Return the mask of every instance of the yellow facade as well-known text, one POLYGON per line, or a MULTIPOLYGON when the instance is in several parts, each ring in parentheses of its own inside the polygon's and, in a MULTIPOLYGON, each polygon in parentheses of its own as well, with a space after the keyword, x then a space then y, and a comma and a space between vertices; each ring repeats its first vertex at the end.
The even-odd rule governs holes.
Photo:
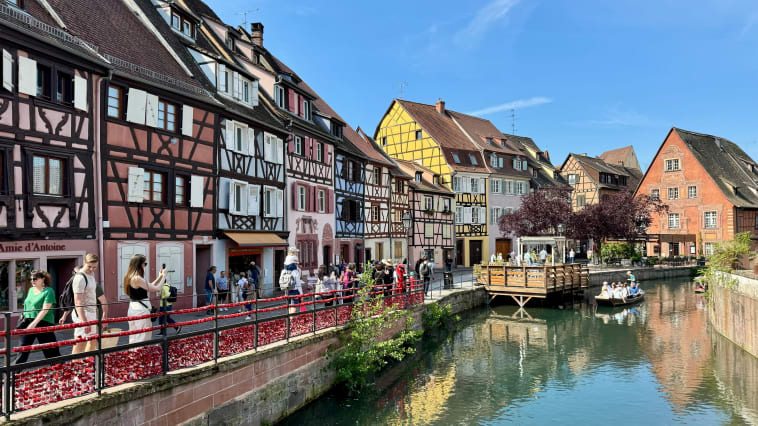
POLYGON ((412 161, 421 160, 423 165, 440 175, 440 181, 451 189, 452 182, 451 175, 453 171, 448 165, 438 145, 407 112, 398 102, 393 102, 392 107, 382 120, 375 138, 377 142, 391 157, 403 160, 412 161), (420 139, 416 139, 416 133, 419 129, 422 133, 420 139))

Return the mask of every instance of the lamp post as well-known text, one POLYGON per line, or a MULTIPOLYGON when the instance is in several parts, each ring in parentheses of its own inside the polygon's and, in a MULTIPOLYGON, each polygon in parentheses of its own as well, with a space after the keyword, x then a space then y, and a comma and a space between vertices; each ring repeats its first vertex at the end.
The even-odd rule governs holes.
MULTIPOLYGON (((409 239, 413 238, 412 237, 411 229, 412 223, 412 218, 410 212, 406 211, 402 218, 402 223, 406 234, 409 239)), ((410 248, 411 246, 410 241, 407 241, 408 255, 408 259, 409 265, 411 261, 410 258, 410 248)))

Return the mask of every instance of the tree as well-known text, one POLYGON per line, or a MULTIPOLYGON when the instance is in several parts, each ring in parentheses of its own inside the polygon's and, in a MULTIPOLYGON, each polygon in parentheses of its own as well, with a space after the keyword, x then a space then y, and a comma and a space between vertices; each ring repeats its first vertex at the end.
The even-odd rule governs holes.
POLYGON ((553 187, 539 190, 523 196, 521 206, 518 210, 502 215, 498 222, 499 229, 505 235, 514 234, 520 236, 556 235, 559 225, 565 226, 571 215, 571 202, 570 189, 566 188, 553 187))
POLYGON ((652 222, 653 213, 659 214, 667 212, 668 208, 661 200, 642 194, 635 196, 632 191, 622 191, 617 193, 606 196, 597 204, 590 205, 572 215, 567 225, 566 231, 568 238, 583 239, 591 239, 598 245, 597 249, 600 250, 603 241, 610 238, 634 243, 646 235, 647 229, 652 222))

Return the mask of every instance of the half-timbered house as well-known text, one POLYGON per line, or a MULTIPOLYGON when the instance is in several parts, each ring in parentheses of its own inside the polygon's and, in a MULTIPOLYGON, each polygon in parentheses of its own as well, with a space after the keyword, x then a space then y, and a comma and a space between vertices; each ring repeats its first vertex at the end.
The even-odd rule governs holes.
POLYGON ((159 33, 169 41, 173 49, 205 88, 214 94, 220 106, 217 110, 219 127, 215 135, 218 172, 216 230, 216 264, 219 271, 226 270, 230 276, 250 270, 252 262, 258 266, 264 293, 273 293, 277 269, 277 256, 281 259, 289 237, 285 205, 285 143, 287 133, 282 124, 259 96, 259 79, 247 68, 251 55, 251 44, 245 41, 242 32, 224 24, 200 1, 166 2, 158 0, 135 0, 159 33))
POLYGON ((572 207, 574 211, 583 209, 585 205, 597 204, 605 197, 613 193, 626 190, 635 191, 642 176, 639 169, 607 163, 600 158, 595 158, 582 154, 576 154, 570 153, 560 168, 560 172, 572 188, 572 207))
POLYGON ((414 161, 395 160, 403 171, 412 177, 408 184, 410 188, 410 215, 412 226, 409 238, 409 264, 413 264, 424 255, 438 265, 445 265, 448 258, 452 258, 455 238, 454 225, 455 194, 448 188, 440 183, 440 175, 414 161))
POLYGON ((541 188, 556 187, 561 187, 570 190, 571 188, 562 177, 556 167, 551 163, 548 151, 540 149, 531 138, 524 136, 520 136, 503 133, 502 136, 506 139, 507 143, 520 151, 526 159, 530 170, 531 178, 530 182, 532 190, 537 190, 541 188))
POLYGON ((470 266, 481 262, 485 253, 489 253, 489 232, 486 220, 487 202, 487 178, 489 174, 480 151, 453 120, 440 99, 435 106, 395 99, 391 104, 376 129, 375 140, 392 158, 410 161, 420 161, 425 166, 440 176, 440 183, 456 192, 455 229, 456 239, 455 262, 459 265, 470 266))
POLYGON ((0 48, 2 52, 2 86, 0 90, 0 310, 15 312, 23 310, 23 303, 31 284, 31 272, 36 269, 49 270, 58 295, 77 264, 81 264, 87 252, 98 253, 97 234, 99 217, 97 207, 101 200, 95 177, 99 108, 96 101, 97 86, 107 73, 107 65, 90 44, 62 31, 46 7, 36 2, 25 2, 11 6, 7 2, 0 4, 0 48))
MULTIPOLYGON (((147 278, 154 277, 162 265, 166 264, 169 282, 183 294, 203 293, 202 281, 212 260, 216 186, 214 136, 218 127, 218 115, 211 110, 217 103, 207 91, 201 87, 165 38, 157 32, 144 12, 133 2, 72 2, 50 0, 57 14, 70 32, 83 39, 97 42, 98 53, 113 65, 112 76, 98 86, 99 141, 102 181, 98 190, 102 193, 103 253, 102 268, 105 272, 105 291, 110 300, 126 299, 121 283, 131 257, 138 252, 148 257, 147 278)), ((197 300, 193 297, 179 297, 177 307, 192 306, 197 300)), ((120 304, 115 310, 126 308, 120 304)))
POLYGON ((364 257, 364 214, 365 156, 350 141, 356 141, 360 138, 354 130, 340 121, 332 119, 331 124, 335 136, 339 135, 340 139, 336 144, 335 169, 335 208, 336 230, 335 237, 339 246, 340 262, 354 262, 359 265, 369 260, 364 257))

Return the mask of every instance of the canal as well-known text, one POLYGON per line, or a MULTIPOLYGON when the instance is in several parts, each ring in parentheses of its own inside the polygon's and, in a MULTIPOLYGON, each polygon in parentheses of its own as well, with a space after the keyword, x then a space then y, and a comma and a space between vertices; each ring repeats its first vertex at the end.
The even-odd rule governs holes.
POLYGON ((470 312, 452 333, 424 337, 416 355, 390 368, 377 378, 374 386, 356 399, 333 391, 285 419, 282 424, 340 424, 344 425, 409 424, 467 425, 474 424, 614 424, 758 424, 758 360, 707 328, 707 300, 695 293, 693 283, 685 281, 642 283, 647 293, 645 301, 632 308, 597 308, 587 299, 569 309, 527 308, 528 316, 521 317, 514 306, 497 306, 470 312))

